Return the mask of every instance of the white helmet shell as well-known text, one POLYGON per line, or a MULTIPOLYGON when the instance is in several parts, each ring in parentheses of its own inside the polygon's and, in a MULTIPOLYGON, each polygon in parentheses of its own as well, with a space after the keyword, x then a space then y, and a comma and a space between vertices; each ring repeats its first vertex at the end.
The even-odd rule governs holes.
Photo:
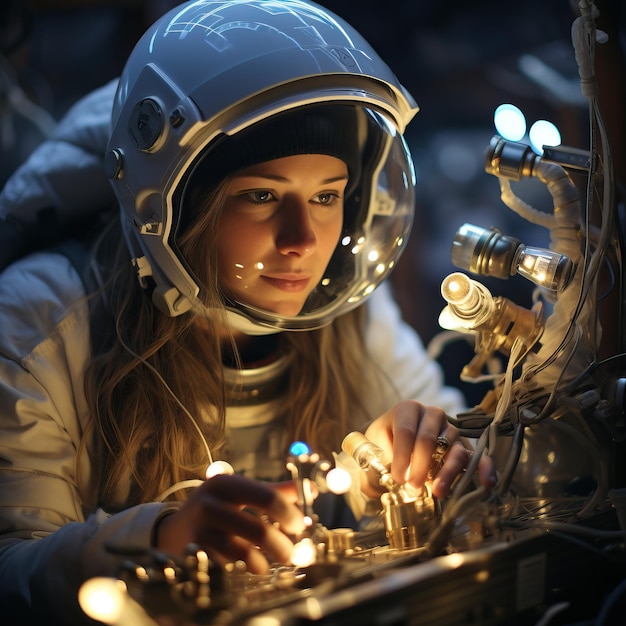
POLYGON ((265 119, 301 106, 329 103, 351 105, 364 112, 369 131, 378 133, 375 158, 370 158, 353 195, 355 217, 335 252, 350 258, 349 271, 331 297, 316 298, 297 316, 288 319, 238 303, 226 303, 233 323, 249 334, 318 328, 362 302, 389 273, 403 249, 412 224, 415 180, 411 159, 402 134, 419 107, 370 45, 345 21, 315 3, 302 0, 205 0, 184 3, 158 20, 137 43, 120 78, 113 109, 111 137, 107 151, 107 171, 120 204, 126 236, 141 281, 150 274, 154 281, 153 302, 168 316, 204 308, 201 290, 175 245, 178 204, 176 193, 194 163, 211 149, 214 140, 236 134, 265 119))

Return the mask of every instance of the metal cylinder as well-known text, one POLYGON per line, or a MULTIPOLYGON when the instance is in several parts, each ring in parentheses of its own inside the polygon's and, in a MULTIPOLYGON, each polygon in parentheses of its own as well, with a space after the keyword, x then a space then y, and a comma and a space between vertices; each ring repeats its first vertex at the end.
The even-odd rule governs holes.
POLYGON ((419 547, 419 532, 420 518, 414 501, 412 502, 399 502, 392 497, 391 494, 386 493, 381 496, 381 501, 383 505, 383 514, 387 537, 390 547, 394 549, 400 549, 415 548, 419 547))

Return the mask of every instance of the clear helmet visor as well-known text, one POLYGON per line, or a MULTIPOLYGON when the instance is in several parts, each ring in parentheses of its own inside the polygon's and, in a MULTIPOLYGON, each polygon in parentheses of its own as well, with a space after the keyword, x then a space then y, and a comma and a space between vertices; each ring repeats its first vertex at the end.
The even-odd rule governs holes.
MULTIPOLYGON (((281 257, 272 246, 261 246, 257 257, 252 245, 243 252, 241 263, 218 241, 215 261, 221 297, 231 326, 248 334, 265 334, 273 332, 309 330, 323 327, 339 316, 362 304, 394 268, 406 245, 413 221, 415 176, 411 156, 400 132, 383 114, 360 105, 349 105, 357 122, 355 138, 358 143, 353 157, 343 159, 348 161, 349 179, 343 201, 343 215, 332 235, 332 246, 326 242, 326 255, 316 260, 319 272, 304 286, 283 276, 276 282, 271 274, 276 271, 276 259, 281 257)), ((212 316, 216 312, 209 301, 210 290, 204 287, 194 268, 189 267, 201 287, 194 308, 198 314, 212 316)), ((223 245, 232 236, 237 236, 237 223, 226 219, 231 232, 226 232, 218 226, 218 232, 223 233, 223 245)), ((194 167, 195 172, 202 172, 202 158, 213 159, 220 152, 208 150, 194 167)), ((340 157, 341 147, 319 152, 340 157)), ((181 206, 186 206, 184 193, 181 206)), ((184 232, 185 228, 181 227, 175 231, 184 232)), ((223 163, 227 158, 217 159, 223 163)), ((292 266, 286 262, 284 268, 292 266)))

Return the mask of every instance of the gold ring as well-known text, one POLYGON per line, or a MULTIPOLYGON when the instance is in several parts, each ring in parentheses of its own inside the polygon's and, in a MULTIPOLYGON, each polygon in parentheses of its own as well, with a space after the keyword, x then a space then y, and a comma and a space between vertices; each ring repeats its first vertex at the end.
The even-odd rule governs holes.
POLYGON ((432 456, 433 462, 436 464, 441 464, 443 460, 451 445, 447 437, 441 435, 437 437, 437 447, 432 456))

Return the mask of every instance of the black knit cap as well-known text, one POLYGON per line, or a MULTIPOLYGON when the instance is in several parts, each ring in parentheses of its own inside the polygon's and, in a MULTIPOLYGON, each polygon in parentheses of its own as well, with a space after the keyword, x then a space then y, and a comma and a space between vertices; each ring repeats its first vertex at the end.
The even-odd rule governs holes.
POLYGON ((304 154, 323 154, 337 157, 347 164, 349 176, 349 188, 353 188, 359 178, 360 166, 360 157, 358 145, 357 120, 356 108, 349 105, 321 105, 309 105, 277 114, 250 127, 231 137, 226 137, 219 143, 208 151, 200 166, 202 184, 206 186, 219 181, 226 176, 246 167, 263 162, 288 156, 304 154))

